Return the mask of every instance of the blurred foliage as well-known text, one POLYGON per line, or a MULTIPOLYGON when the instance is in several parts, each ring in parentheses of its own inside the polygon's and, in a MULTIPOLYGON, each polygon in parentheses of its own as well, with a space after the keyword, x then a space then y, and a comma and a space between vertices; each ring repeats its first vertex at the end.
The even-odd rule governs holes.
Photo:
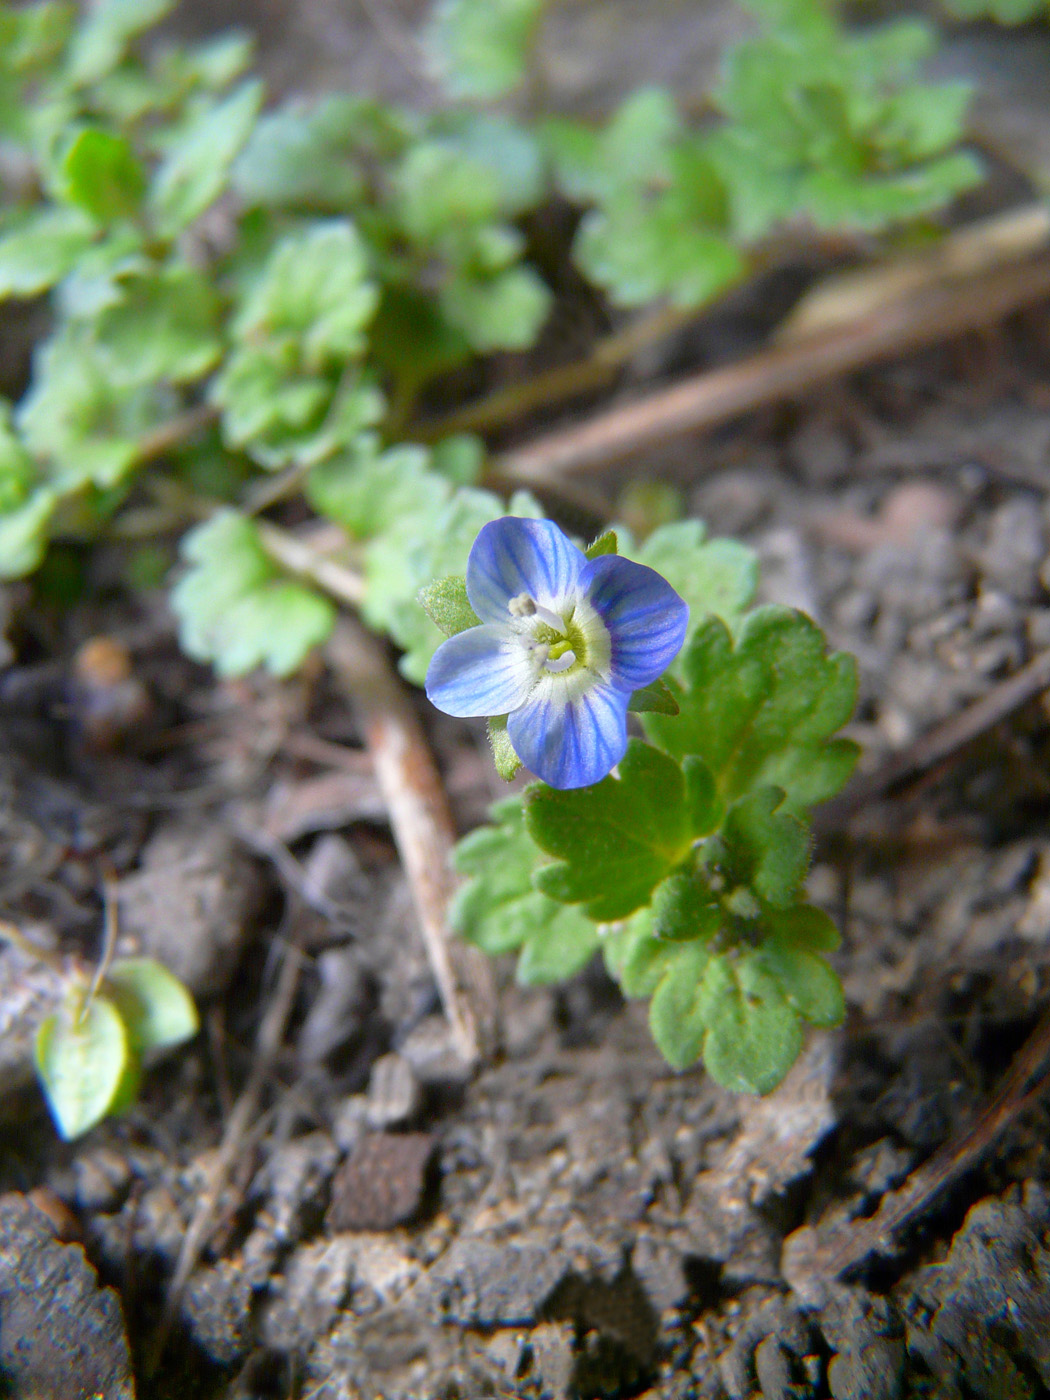
MULTIPOLYGON (((979 178, 975 162, 961 151, 966 90, 920 77, 936 38, 927 24, 906 19, 854 35, 821 0, 760 0, 757 33, 727 53, 709 121, 689 123, 666 90, 637 91, 601 124, 511 114, 518 89, 535 94, 533 49, 544 19, 541 0, 437 0, 423 34, 429 69, 445 87, 447 105, 427 114, 368 97, 336 93, 266 108, 248 38, 233 33, 194 47, 169 43, 150 31, 171 9, 170 0, 101 0, 87 14, 57 0, 0 5, 0 136, 5 154, 0 227, 0 299, 51 297, 50 329, 34 350, 32 379, 19 404, 0 403, 0 577, 31 573, 54 538, 92 539, 126 508, 164 501, 174 530, 192 528, 182 548, 185 570, 172 596, 188 651, 231 675, 261 663, 283 674, 325 635, 334 614, 313 583, 290 579, 250 522, 254 472, 291 474, 273 500, 305 490, 305 504, 347 530, 347 562, 364 577, 363 615, 403 647, 405 673, 419 681, 440 635, 416 604, 417 589, 436 575, 460 572, 475 529, 507 507, 477 485, 485 454, 473 439, 423 449, 401 441, 421 395, 437 377, 485 355, 534 346, 551 309, 552 291, 529 256, 528 221, 559 193, 582 211, 572 253, 580 272, 619 306, 700 307, 748 275, 760 245, 793 224, 870 233, 926 217, 979 178)), ((702 540, 684 524, 659 568, 688 582, 702 540)))

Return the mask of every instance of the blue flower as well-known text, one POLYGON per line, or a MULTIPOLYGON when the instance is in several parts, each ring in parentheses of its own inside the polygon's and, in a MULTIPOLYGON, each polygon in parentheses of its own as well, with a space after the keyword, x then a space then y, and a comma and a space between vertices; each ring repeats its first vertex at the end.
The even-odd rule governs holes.
POLYGON ((426 693, 437 708, 458 718, 508 714, 508 736, 521 762, 552 788, 581 788, 601 780, 622 759, 627 743, 626 715, 630 694, 659 678, 684 644, 689 607, 656 571, 612 554, 588 560, 551 521, 506 517, 483 526, 471 550, 466 571, 467 596, 482 624, 451 637, 437 649, 426 675, 426 693))

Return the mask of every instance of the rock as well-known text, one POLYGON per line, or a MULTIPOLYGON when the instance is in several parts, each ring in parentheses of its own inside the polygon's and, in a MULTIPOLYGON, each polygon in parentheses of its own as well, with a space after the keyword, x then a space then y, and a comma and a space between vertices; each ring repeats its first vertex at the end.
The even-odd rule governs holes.
POLYGON ((330 948, 318 955, 315 965, 321 984, 309 1008, 297 1040, 297 1052, 304 1065, 318 1065, 331 1054, 359 1037, 370 999, 368 982, 356 947, 330 948))
POLYGON ((569 1323, 542 1323, 530 1332, 522 1361, 527 1376, 537 1381, 544 1396, 549 1396, 551 1400, 566 1400, 570 1393, 574 1364, 574 1329, 569 1323))
POLYGON ((754 1366, 759 1389, 765 1400, 792 1400, 792 1369, 788 1353, 777 1337, 770 1335, 760 1342, 754 1353, 754 1366))
MULTIPOLYGON (((61 978, 50 968, 30 958, 14 947, 0 943, 0 1101, 33 1080, 34 1048, 40 1023, 60 1005, 64 991, 61 978)), ((2 823, 0 818, 0 847, 4 845, 2 823)), ((0 856, 0 867, 5 863, 0 856)))
POLYGON ((111 1212, 119 1208, 131 1183, 132 1171, 127 1159, 110 1148, 103 1147, 78 1154, 73 1165, 77 1209, 86 1212, 111 1212))
POLYGON ((348 1159, 337 1171, 332 1183, 331 1200, 326 1219, 329 1228, 337 1231, 358 1229, 382 1230, 407 1222, 416 1214, 422 1202, 427 1168, 435 1148, 434 1136, 424 1133, 393 1133, 379 1132, 364 1135, 348 1159))
POLYGON ((492 1238, 469 1236, 458 1239, 427 1273, 427 1286, 436 1308, 445 1320, 462 1325, 487 1327, 531 1324, 536 1322, 547 1299, 572 1268, 572 1259, 553 1247, 543 1231, 529 1236, 517 1236, 504 1242, 492 1238))
POLYGON ((1035 599, 1040 587, 1040 569, 1047 557, 1047 543, 1038 506, 1034 500, 1019 497, 1003 504, 994 512, 990 524, 988 538, 981 557, 984 578, 988 583, 1022 602, 1035 599))
POLYGON ((828 1381, 833 1400, 897 1400, 903 1391, 905 1351, 902 1321, 895 1305, 888 1299, 872 1295, 861 1289, 834 1284, 829 1287, 829 1298, 820 1316, 821 1329, 835 1354, 829 1363, 828 1381))
POLYGON ((927 1370, 945 1383, 952 1381, 961 1393, 997 1400, 1027 1400, 1039 1393, 1036 1381, 1050 1388, 1050 1194, 1043 1185, 1028 1181, 1022 1191, 1014 1187, 1002 1198, 987 1198, 971 1208, 944 1261, 918 1270, 907 1280, 904 1307, 908 1351, 921 1358, 927 1370))
POLYGON ((252 1184, 252 1194, 264 1197, 271 1234, 281 1242, 296 1242, 305 1226, 310 1228, 323 1211, 329 1184, 336 1169, 339 1153, 336 1143, 326 1132, 313 1132, 297 1138, 274 1151, 252 1184))
POLYGON ((756 1379, 764 1395, 783 1400, 792 1393, 776 1389, 784 1373, 791 1379, 792 1365, 788 1354, 800 1358, 808 1354, 810 1347, 810 1328, 797 1310, 776 1294, 745 1313, 741 1326, 728 1350, 719 1358, 718 1369, 725 1389, 731 1400, 745 1400, 752 1395, 756 1379), (768 1341, 776 1345, 763 1346, 768 1341), (759 1372, 759 1352, 762 1368, 759 1372))
POLYGON ((134 1400, 134 1386, 119 1299, 112 1289, 100 1287, 80 1245, 58 1244, 44 1217, 20 1195, 0 1196, 0 1391, 17 1400, 134 1400))
POLYGON ((255 869, 237 842, 217 824, 202 825, 180 819, 162 827, 144 848, 140 869, 119 882, 120 927, 124 941, 132 941, 140 954, 157 958, 197 996, 213 995, 223 990, 233 973, 247 934, 259 882, 255 869))
POLYGON ((820 611, 815 585, 812 554, 800 533, 790 526, 778 526, 766 531, 757 542, 761 565, 760 584, 760 600, 796 608, 819 620, 820 611))
POLYGON ((198 1269, 190 1278, 182 1303, 182 1317, 196 1345, 219 1365, 232 1365, 243 1357, 249 1348, 252 1338, 251 1312, 252 1290, 249 1280, 235 1261, 224 1260, 212 1267, 198 1269))
POLYGON ((380 1129, 401 1126, 414 1117, 420 1108, 422 1099, 421 1088, 410 1062, 401 1054, 391 1053, 381 1057, 373 1065, 368 1086, 365 1117, 369 1127, 380 1129))
POLYGON ((463 1054, 445 1016, 440 1013, 423 1017, 400 1042, 399 1052, 408 1062, 421 1085, 437 1085, 462 1086, 470 1080, 474 1072, 474 1065, 463 1054))
POLYGON ((353 1236, 341 1235, 328 1240, 314 1242, 296 1249, 286 1263, 283 1276, 271 1282, 271 1297, 263 1312, 261 1323, 262 1338, 266 1346, 282 1352, 306 1352, 316 1338, 328 1332, 350 1291, 354 1273, 355 1240, 353 1236))

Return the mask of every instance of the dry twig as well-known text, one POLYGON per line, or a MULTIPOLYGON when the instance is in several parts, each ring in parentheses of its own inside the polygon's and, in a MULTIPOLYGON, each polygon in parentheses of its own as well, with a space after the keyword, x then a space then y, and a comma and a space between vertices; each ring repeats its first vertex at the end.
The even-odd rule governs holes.
POLYGON ((286 943, 274 994, 259 1025, 251 1072, 225 1126, 221 1142, 210 1162, 206 1178, 182 1242, 176 1266, 168 1287, 164 1310, 153 1348, 151 1372, 159 1365, 187 1283, 205 1248, 215 1223, 215 1215, 234 1164, 250 1138, 263 1090, 272 1072, 294 1004, 300 976, 302 959, 299 948, 286 943))
POLYGON ((782 1264, 784 1276, 803 1300, 819 1308, 828 1283, 858 1267, 872 1254, 893 1252, 895 1234, 934 1202, 943 1190, 977 1162, 1004 1130, 1043 1095, 1050 1080, 1046 1063, 1050 1055, 1050 1013, 1048 1009, 1016 1057, 991 1101, 959 1137, 949 1142, 912 1173, 901 1187, 885 1195, 873 1217, 837 1223, 822 1234, 820 1227, 803 1227, 786 1240, 782 1264))
POLYGON ((341 602, 355 608, 363 601, 365 586, 360 574, 329 556, 326 550, 346 545, 345 535, 335 526, 323 526, 306 537, 293 533, 265 520, 256 520, 256 526, 263 546, 275 561, 292 573, 316 583, 341 602))
POLYGON ((630 403, 599 414, 581 424, 547 434, 521 448, 503 453, 493 465, 499 480, 515 485, 545 483, 559 474, 591 471, 680 435, 706 429, 763 406, 800 395, 829 380, 876 362, 894 358, 969 330, 993 324, 1019 308, 1050 295, 1050 255, 1045 254, 979 271, 971 276, 945 279, 939 269, 935 280, 845 323, 764 349, 744 361, 704 373, 630 403))
POLYGON ((382 645, 353 618, 341 617, 327 648, 328 659, 350 692, 360 715, 379 786, 388 809, 394 838, 407 876, 433 974, 460 1053, 473 1064, 491 1048, 495 1029, 495 991, 490 966, 481 951, 451 939, 445 913, 454 885, 451 861, 455 830, 444 789, 415 712, 392 669, 382 645))
POLYGON ((916 779, 952 757, 964 747, 1003 721, 1050 686, 1050 651, 1045 651, 1012 675, 995 685, 989 693, 891 756, 874 771, 855 778, 840 795, 823 805, 815 815, 814 829, 820 834, 828 835, 840 830, 849 818, 869 803, 888 794, 905 783, 916 779))

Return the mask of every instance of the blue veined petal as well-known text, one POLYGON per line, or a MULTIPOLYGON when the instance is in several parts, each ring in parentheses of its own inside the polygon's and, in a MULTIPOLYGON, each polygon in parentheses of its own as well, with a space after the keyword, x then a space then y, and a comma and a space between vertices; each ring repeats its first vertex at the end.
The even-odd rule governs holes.
POLYGON ((470 552, 466 572, 466 588, 471 605, 482 622, 496 623, 507 618, 510 600, 524 593, 543 606, 555 609, 575 592, 577 581, 587 559, 552 521, 504 516, 485 525, 480 532, 470 552))
POLYGON ((650 568, 614 555, 605 555, 586 563, 579 582, 610 632, 612 650, 610 668, 611 684, 631 692, 651 683, 663 674, 683 646, 688 622, 689 607, 662 576, 650 568))
POLYGON ((537 667, 521 638, 507 627, 488 624, 463 631, 446 640, 436 651, 429 665, 425 681, 426 695, 436 707, 449 715, 463 717, 500 715, 518 709, 534 686, 537 667))
POLYGON ((553 788, 564 789, 584 787, 602 780, 622 758, 627 744, 626 714, 628 694, 600 681, 572 697, 573 677, 543 676, 527 702, 508 716, 508 733, 512 746, 525 767, 553 788))

